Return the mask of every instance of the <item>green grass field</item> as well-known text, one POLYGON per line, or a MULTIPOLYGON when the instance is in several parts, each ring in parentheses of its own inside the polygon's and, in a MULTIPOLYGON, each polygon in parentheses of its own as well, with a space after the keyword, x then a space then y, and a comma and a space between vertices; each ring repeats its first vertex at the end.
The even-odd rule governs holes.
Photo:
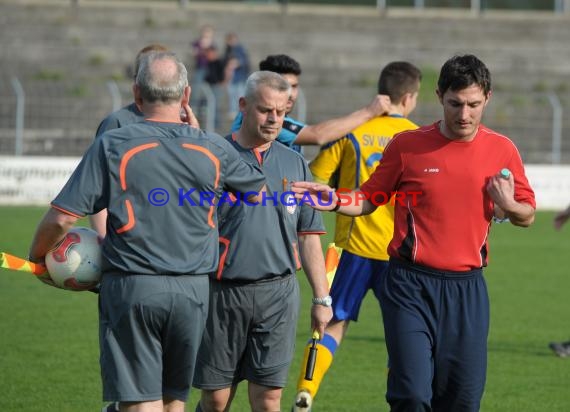
MULTIPOLYGON (((491 299, 491 326, 487 384, 482 406, 482 411, 549 412, 570 410, 570 359, 556 358, 547 347, 548 341, 570 339, 570 226, 558 234, 552 227, 552 213, 538 213, 534 227, 525 230, 503 224, 494 227, 491 242, 491 263, 486 273, 491 299)), ((3 270, 0 274, 0 374, 0 411, 47 412, 79 412, 98 411, 102 404, 98 359, 97 296, 88 292, 68 292, 45 286, 30 275, 3 270)), ((359 322, 352 324, 344 343, 337 351, 334 363, 322 386, 314 407, 315 412, 388 411, 385 399, 386 356, 381 319, 377 302, 370 293, 362 308, 359 322)), ((25 257, 36 226, 46 208, 16 207, 0 207, 0 250, 25 257)), ((284 392, 282 410, 288 412, 293 398, 302 349, 309 335, 309 293, 304 276, 300 276, 303 293, 303 305, 298 329, 296 357, 291 370, 289 383, 284 392)), ((245 385, 241 385, 232 410, 240 412, 248 410, 245 385)), ((198 395, 197 391, 192 394, 187 411, 193 411, 198 395)))

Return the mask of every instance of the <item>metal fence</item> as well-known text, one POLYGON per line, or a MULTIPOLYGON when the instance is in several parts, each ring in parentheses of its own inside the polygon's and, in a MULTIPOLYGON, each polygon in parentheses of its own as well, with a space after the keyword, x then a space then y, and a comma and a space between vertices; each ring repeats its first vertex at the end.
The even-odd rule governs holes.
MULTIPOLYGON (((238 3, 279 4, 286 6, 290 4, 311 4, 351 6, 357 5, 368 6, 376 6, 377 9, 384 10, 393 7, 407 7, 419 9, 426 8, 450 8, 469 9, 474 12, 502 9, 507 10, 535 10, 552 11, 556 13, 570 13, 570 0, 232 0, 207 0, 211 2, 234 2, 238 3)), ((181 7, 186 7, 194 2, 204 2, 204 0, 139 0, 142 1, 151 1, 178 2, 181 7)), ((74 7, 81 7, 81 0, 70 0, 70 4, 74 7)))
MULTIPOLYGON (((15 77, 0 80, 0 155, 80 156, 91 142, 98 124, 108 113, 132 101, 130 84, 106 82, 91 84, 30 80, 24 81, 15 77)), ((550 92, 527 92, 495 91, 484 120, 486 125, 512 138, 519 148, 524 160, 529 163, 570 164, 570 120, 564 114, 570 112, 570 91, 550 92)), ((416 110, 412 115, 412 120, 419 124, 428 124, 441 117, 441 108, 437 102, 420 101, 416 110)), ((220 126, 220 130, 215 130, 211 118, 211 107, 215 106, 211 94, 206 93, 207 98, 200 119, 202 128, 224 134, 230 131, 229 118, 220 126)), ((306 119, 308 123, 314 122, 311 117, 311 96, 302 97, 297 106, 296 117, 306 119)), ((334 113, 334 104, 327 115, 332 118, 346 113, 334 113)))
MULTIPOLYGON (((478 13, 487 10, 510 10, 514 11, 523 10, 536 10, 551 11, 557 13, 570 13, 570 0, 207 0, 210 2, 247 3, 266 4, 280 4, 284 6, 298 4, 307 4, 338 5, 353 6, 357 5, 366 6, 374 6, 381 10, 386 10, 392 7, 406 7, 418 9, 431 8, 445 8, 466 9, 478 13)), ((204 3, 204 0, 139 0, 139 2, 155 2, 159 1, 168 2, 178 2, 182 8, 194 3, 204 3)), ((70 4, 74 7, 79 7, 85 3, 97 3, 97 0, 70 0, 70 4)))

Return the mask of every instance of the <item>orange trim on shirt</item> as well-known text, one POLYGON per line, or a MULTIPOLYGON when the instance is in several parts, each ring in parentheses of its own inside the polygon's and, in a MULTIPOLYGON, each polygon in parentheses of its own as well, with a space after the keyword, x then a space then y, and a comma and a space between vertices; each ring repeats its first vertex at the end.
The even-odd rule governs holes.
POLYGON ((297 270, 301 269, 301 261, 300 261, 298 249, 297 244, 296 242, 292 242, 292 244, 295 260, 296 268, 297 270))
MULTIPOLYGON (((192 144, 185 143, 181 146, 190 150, 195 150, 204 154, 213 162, 216 171, 216 175, 214 185, 214 190, 218 187, 220 176, 220 162, 218 158, 214 154, 204 147, 192 144)), ((215 208, 213 204, 210 208, 208 215, 208 225, 213 228, 215 227, 213 220, 213 216, 215 208)))
POLYGON ((222 273, 227 255, 229 250, 230 240, 221 236, 219 236, 219 243, 223 244, 225 246, 225 250, 221 253, 219 260, 218 271, 217 269, 216 278, 217 280, 221 280, 222 276, 222 273))
POLYGON ((55 209, 63 213, 77 218, 81 218, 85 216, 76 214, 64 209, 59 207, 52 204, 50 206, 55 209))
POLYGON ((317 235, 322 235, 326 234, 326 231, 315 231, 313 232, 297 232, 298 235, 301 236, 314 234, 317 235))
POLYGON ((128 163, 133 156, 138 153, 142 151, 157 147, 160 143, 149 143, 143 145, 137 146, 127 151, 123 156, 121 160, 120 167, 120 177, 121 187, 124 192, 127 188, 126 181, 126 170, 128 163))
POLYGON ((254 154, 259 164, 259 165, 263 165, 263 156, 261 153, 265 151, 260 151, 259 149, 255 148, 254 147, 253 152, 254 154))
POLYGON ((132 205, 129 199, 128 199, 126 200, 125 201, 125 205, 127 209, 128 221, 124 226, 118 229, 117 229, 116 233, 120 234, 130 230, 134 227, 136 223, 135 219, 134 212, 132 205))
MULTIPOLYGON (((267 150, 267 149, 263 151, 258 150, 260 149, 254 148, 252 149, 251 149, 257 160, 260 166, 261 165, 263 164, 263 157, 261 153, 267 150)), ((231 137, 232 141, 237 142, 237 136, 236 132, 231 133, 231 137)))

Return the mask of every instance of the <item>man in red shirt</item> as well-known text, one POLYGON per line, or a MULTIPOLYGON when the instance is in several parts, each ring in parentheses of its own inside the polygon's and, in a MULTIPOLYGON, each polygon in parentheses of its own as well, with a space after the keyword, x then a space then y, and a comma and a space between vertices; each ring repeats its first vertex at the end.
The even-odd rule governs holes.
POLYGON ((489 231, 493 218, 508 219, 516 226, 526 227, 533 223, 536 205, 533 191, 528 182, 520 156, 512 141, 480 124, 483 112, 491 97, 491 78, 487 67, 474 55, 452 57, 442 67, 436 92, 443 107, 443 119, 431 125, 397 134, 386 148, 381 162, 368 181, 351 193, 335 193, 329 186, 306 182, 293 184, 298 197, 321 210, 330 210, 351 216, 369 214, 392 195, 395 206, 394 236, 388 247, 390 265, 379 290, 389 359, 389 371, 386 397, 392 411, 479 411, 486 375, 487 341, 489 326, 489 301, 482 270, 487 264, 489 231))

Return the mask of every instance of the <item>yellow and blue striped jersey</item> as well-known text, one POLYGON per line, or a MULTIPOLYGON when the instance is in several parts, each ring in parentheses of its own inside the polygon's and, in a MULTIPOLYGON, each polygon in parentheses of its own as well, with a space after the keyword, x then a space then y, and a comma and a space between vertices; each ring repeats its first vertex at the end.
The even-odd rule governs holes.
MULTIPOLYGON (((382 157, 385 148, 395 134, 407 130, 416 129, 417 125, 402 116, 396 115, 389 115, 375 118, 363 124, 344 137, 323 147, 318 155, 309 165, 316 182, 329 183, 332 179, 337 188, 353 190, 369 179, 382 157)), ((337 214, 336 220, 335 241, 336 245, 360 256, 380 260, 388 260, 387 247, 393 235, 394 209, 392 205, 388 204, 379 207, 374 213, 356 218, 337 214)))

